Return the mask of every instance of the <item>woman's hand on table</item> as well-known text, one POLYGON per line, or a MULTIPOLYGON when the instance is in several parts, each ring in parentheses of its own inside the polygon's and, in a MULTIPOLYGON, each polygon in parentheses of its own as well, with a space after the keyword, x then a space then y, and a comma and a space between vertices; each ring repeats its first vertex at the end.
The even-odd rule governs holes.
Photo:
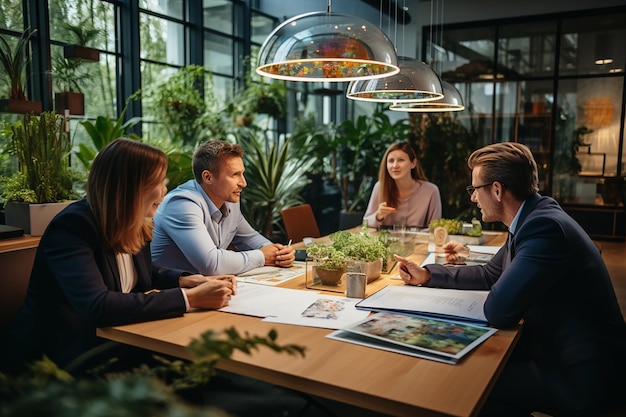
POLYGON ((192 288, 185 288, 184 290, 187 296, 189 302, 189 306, 193 308, 212 309, 218 309, 227 305, 230 301, 232 296, 236 294, 236 278, 232 275, 224 275, 220 276, 208 276, 206 281, 192 288))

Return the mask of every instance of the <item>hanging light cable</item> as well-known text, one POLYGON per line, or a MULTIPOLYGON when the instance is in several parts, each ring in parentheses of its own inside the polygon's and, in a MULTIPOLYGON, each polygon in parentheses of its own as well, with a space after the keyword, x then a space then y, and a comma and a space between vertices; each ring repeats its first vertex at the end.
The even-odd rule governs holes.
POLYGON ((331 0, 328 0, 326 12, 315 12, 299 15, 288 19, 271 32, 260 48, 256 72, 260 75, 271 78, 295 81, 323 82, 328 81, 345 82, 354 80, 382 78, 399 72, 395 48, 382 30, 366 20, 350 15, 331 13, 331 0))
MULTIPOLYGON (((397 58, 400 70, 397 74, 374 80, 355 80, 348 85, 346 97, 355 100, 375 102, 400 103, 407 103, 428 102, 441 99, 444 95, 442 84, 437 74, 425 63, 416 59, 402 56, 397 58)), ((403 31, 404 31, 406 7, 403 3, 403 31)))
MULTIPOLYGON (((441 81, 443 92, 443 97, 425 102, 419 102, 415 103, 397 101, 388 108, 394 111, 417 112, 440 112, 461 111, 465 109, 462 97, 457 88, 449 82, 441 81)), ((434 45, 432 27, 433 29, 433 5, 431 1, 431 9, 430 44, 430 59, 437 62, 434 58, 434 45)), ((441 28, 439 32, 440 39, 438 43, 443 48, 443 0, 442 1, 441 13, 439 13, 439 1, 437 0, 437 15, 441 17, 441 28)), ((443 64, 443 60, 439 59, 439 70, 442 74, 443 64)))

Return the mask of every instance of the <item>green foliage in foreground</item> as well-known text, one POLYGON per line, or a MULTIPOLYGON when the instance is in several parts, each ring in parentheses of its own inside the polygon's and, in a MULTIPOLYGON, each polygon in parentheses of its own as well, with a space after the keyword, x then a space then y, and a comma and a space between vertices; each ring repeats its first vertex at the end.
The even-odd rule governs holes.
POLYGON ((214 417, 226 415, 219 410, 211 407, 194 407, 179 398, 176 392, 206 383, 215 373, 215 368, 218 360, 229 359, 236 349, 250 355, 262 345, 279 353, 304 356, 305 348, 298 345, 280 345, 276 342, 277 334, 273 329, 265 337, 242 335, 234 328, 224 329, 223 336, 211 329, 191 342, 189 347, 194 357, 193 361, 172 360, 156 357, 160 365, 152 367, 144 365, 125 373, 104 373, 94 378, 76 378, 58 367, 46 357, 30 365, 30 370, 16 377, 0 374, 0 416, 5 417, 45 416, 64 417, 94 416, 143 417, 214 417))

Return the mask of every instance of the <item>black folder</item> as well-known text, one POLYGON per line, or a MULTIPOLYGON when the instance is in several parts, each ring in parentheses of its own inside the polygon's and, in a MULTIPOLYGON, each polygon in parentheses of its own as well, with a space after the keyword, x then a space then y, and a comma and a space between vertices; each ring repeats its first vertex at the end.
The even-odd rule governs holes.
POLYGON ((24 230, 21 228, 10 226, 0 224, 0 239, 4 239, 9 238, 22 236, 24 234, 24 230))

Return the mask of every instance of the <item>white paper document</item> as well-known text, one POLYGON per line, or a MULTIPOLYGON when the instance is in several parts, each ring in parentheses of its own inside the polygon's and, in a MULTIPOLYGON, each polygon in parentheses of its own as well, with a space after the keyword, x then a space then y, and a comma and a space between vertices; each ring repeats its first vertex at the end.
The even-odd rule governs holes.
POLYGON ((476 291, 434 288, 404 285, 404 286, 391 285, 385 287, 358 303, 356 308, 374 311, 388 311, 404 313, 426 315, 451 319, 470 321, 486 325, 487 321, 483 311, 483 306, 489 291, 476 291))
POLYGON ((263 321, 270 322, 331 329, 337 329, 342 328, 364 319, 371 313, 368 311, 356 309, 355 304, 361 300, 343 297, 326 295, 312 293, 307 293, 308 297, 302 297, 295 303, 285 304, 283 309, 274 316, 266 316, 263 321))
POLYGON ((296 290, 242 282, 238 280, 237 290, 237 294, 231 298, 230 304, 218 310, 220 311, 259 317, 265 317, 269 315, 276 314, 282 304, 289 300, 297 298, 300 291, 296 290))
POLYGON ((354 306, 360 299, 352 299, 340 296, 323 295, 313 291, 306 291, 239 282, 236 295, 231 298, 230 304, 218 310, 225 312, 261 317, 266 321, 289 324, 335 329, 343 327, 363 319, 369 315, 369 311, 359 310, 354 306))

